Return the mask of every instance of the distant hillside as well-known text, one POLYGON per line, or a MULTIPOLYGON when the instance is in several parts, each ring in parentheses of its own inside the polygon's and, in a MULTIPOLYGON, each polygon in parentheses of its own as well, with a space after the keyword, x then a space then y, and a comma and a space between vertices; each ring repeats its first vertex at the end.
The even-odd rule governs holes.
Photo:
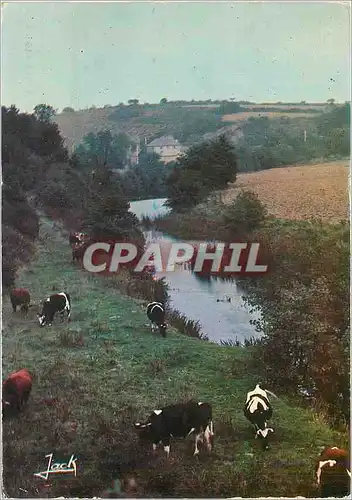
POLYGON ((72 146, 77 146, 86 134, 108 128, 112 133, 125 132, 134 140, 149 141, 161 135, 172 135, 185 144, 191 144, 220 134, 226 130, 233 138, 242 138, 241 125, 250 118, 267 116, 271 118, 283 117, 300 118, 314 117, 326 110, 327 104, 282 103, 272 104, 236 103, 227 101, 208 103, 188 103, 183 101, 160 104, 137 104, 110 106, 75 111, 68 109, 56 116, 56 121, 66 141, 67 147, 71 150, 72 146))

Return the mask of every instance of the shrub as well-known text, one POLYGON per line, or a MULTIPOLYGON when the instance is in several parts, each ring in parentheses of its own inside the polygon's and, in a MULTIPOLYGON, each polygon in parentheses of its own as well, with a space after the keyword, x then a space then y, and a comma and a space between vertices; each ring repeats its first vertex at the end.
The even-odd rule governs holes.
POLYGON ((247 234, 259 228, 265 220, 267 215, 267 211, 265 207, 261 202, 256 194, 249 191, 242 191, 236 198, 231 205, 227 206, 224 210, 223 217, 227 230, 233 235, 239 235, 247 234))

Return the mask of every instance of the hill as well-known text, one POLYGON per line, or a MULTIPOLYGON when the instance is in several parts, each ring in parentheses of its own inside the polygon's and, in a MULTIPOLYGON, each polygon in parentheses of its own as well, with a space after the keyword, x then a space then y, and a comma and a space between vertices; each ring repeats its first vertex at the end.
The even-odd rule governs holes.
POLYGON ((149 141, 161 135, 173 135, 185 144, 199 141, 204 137, 208 137, 227 131, 232 135, 236 136, 238 127, 232 123, 240 123, 256 116, 304 118, 316 116, 330 108, 325 104, 246 104, 227 102, 208 104, 194 104, 181 101, 162 104, 137 104, 110 106, 75 111, 69 108, 56 116, 56 121, 69 149, 74 145, 78 145, 86 134, 104 129, 108 129, 116 133, 125 132, 135 141, 145 138, 149 141), (236 112, 231 112, 232 108, 236 112))
POLYGON ((231 186, 222 194, 222 198, 225 203, 230 203, 242 189, 254 191, 267 208, 270 215, 283 219, 299 220, 317 217, 329 222, 337 222, 348 219, 349 215, 348 182, 349 160, 344 161, 338 161, 327 163, 317 163, 271 169, 255 172, 239 174, 235 185, 231 186))

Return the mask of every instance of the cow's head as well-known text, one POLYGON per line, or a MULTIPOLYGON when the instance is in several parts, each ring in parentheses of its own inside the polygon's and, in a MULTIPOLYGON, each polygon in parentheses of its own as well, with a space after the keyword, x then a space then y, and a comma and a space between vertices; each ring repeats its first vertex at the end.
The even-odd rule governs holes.
POLYGON ((41 327, 45 326, 47 321, 46 315, 41 313, 42 314, 38 313, 37 312, 37 316, 39 324, 41 327))
POLYGON ((9 417, 13 416, 14 412, 14 406, 12 402, 7 398, 2 400, 2 414, 4 419, 8 417, 9 417))
POLYGON ((268 438, 270 435, 270 434, 274 432, 274 429, 271 428, 266 426, 266 423, 264 429, 257 429, 256 434, 256 438, 258 438, 260 439, 263 450, 267 450, 269 447, 268 442, 268 438))
POLYGON ((3 389, 3 397, 2 402, 3 416, 5 417, 13 415, 16 409, 18 402, 18 396, 17 392, 16 387, 11 380, 8 380, 6 385, 3 389))
POLYGON ((140 439, 144 439, 148 440, 150 438, 151 432, 151 428, 152 424, 150 422, 140 423, 142 422, 137 422, 133 424, 135 425, 134 426, 137 431, 140 438, 140 439))

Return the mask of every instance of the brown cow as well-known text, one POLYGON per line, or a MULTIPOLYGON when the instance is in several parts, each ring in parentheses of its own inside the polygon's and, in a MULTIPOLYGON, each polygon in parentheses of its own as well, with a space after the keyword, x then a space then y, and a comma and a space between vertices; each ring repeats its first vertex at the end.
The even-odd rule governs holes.
POLYGON ((14 312, 16 312, 17 305, 18 306, 20 306, 22 311, 26 313, 28 312, 28 310, 30 302, 30 296, 29 292, 25 289, 19 288, 17 288, 10 291, 10 298, 12 306, 14 312))
POLYGON ((21 411, 23 407, 27 401, 31 391, 32 387, 32 377, 29 371, 25 368, 24 368, 12 373, 11 373, 3 383, 2 393, 3 405, 3 410, 14 410, 21 411))
POLYGON ((316 478, 317 486, 320 491, 320 495, 322 498, 331 497, 341 497, 348 496, 350 492, 351 473, 350 468, 350 460, 348 452, 344 449, 336 447, 326 447, 323 451, 318 459, 316 466, 316 478))
POLYGON ((77 244, 72 247, 72 260, 73 262, 77 261, 78 262, 82 262, 86 249, 89 247, 90 243, 91 242, 86 242, 78 244, 77 244))

